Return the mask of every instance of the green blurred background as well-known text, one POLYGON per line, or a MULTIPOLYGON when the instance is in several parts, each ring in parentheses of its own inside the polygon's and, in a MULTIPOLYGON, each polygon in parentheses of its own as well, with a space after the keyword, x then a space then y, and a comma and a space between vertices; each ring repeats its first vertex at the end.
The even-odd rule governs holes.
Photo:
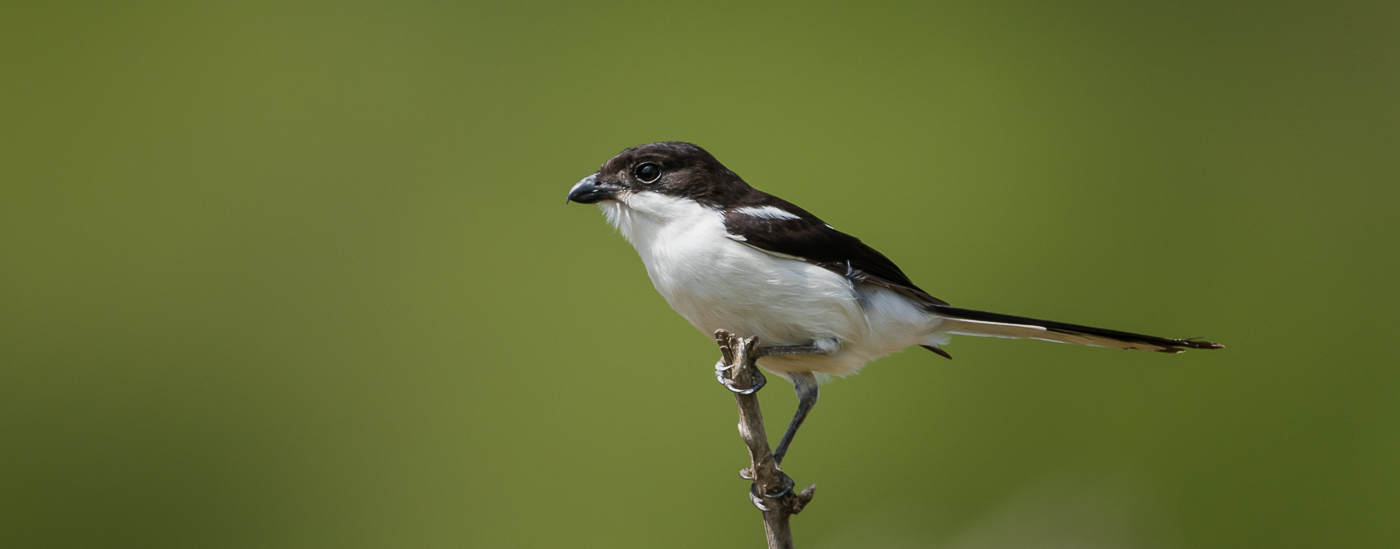
MULTIPOLYGON (((735 472, 745 463, 732 399, 710 374, 718 351, 655 294, 635 253, 592 207, 563 204, 566 189, 624 147, 664 139, 701 143, 754 185, 800 204, 893 257, 922 286, 955 305, 1225 343, 1228 350, 1169 356, 1018 341, 957 338, 951 362, 916 349, 828 385, 787 466, 799 483, 820 483, 819 498, 794 524, 801 547, 1102 548, 1393 547, 1400 545, 1400 387, 1396 271, 1400 263, 1400 4, 1389 2, 670 4, 653 3, 247 2, 230 5, 183 2, 9 3, 0 9, 0 547, 761 547, 761 524, 735 472)), ((771 424, 784 425, 796 401, 784 383, 762 393, 771 424)))

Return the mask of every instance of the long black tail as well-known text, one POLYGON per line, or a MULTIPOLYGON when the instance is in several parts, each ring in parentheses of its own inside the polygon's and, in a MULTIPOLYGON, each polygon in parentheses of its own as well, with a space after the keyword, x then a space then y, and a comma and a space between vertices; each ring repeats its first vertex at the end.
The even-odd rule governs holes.
POLYGON ((929 311, 945 318, 945 327, 939 331, 953 334, 978 336, 1035 339, 1065 343, 1114 348, 1154 351, 1168 353, 1179 353, 1187 349, 1220 349, 1225 347, 1221 344, 1195 339, 1174 339, 1052 321, 938 305, 928 305, 929 311))

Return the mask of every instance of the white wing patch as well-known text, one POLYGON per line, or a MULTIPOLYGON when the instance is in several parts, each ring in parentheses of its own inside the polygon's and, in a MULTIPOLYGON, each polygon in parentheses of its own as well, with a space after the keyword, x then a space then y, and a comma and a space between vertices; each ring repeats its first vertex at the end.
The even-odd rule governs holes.
POLYGON ((765 219, 784 220, 791 220, 800 219, 800 217, 784 210, 773 206, 763 206, 761 207, 743 207, 733 210, 737 213, 765 219))
POLYGON ((764 249, 748 243, 744 237, 740 235, 726 235, 732 239, 739 242, 752 249, 774 257, 810 263, 805 258, 764 249))

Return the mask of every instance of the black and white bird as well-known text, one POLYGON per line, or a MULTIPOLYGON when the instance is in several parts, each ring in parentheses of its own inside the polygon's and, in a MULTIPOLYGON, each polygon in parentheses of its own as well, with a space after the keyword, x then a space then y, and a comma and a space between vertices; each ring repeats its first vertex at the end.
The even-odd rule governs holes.
POLYGON ((758 336, 765 345, 758 366, 792 382, 799 396, 799 409, 774 454, 780 463, 796 431, 817 399, 817 374, 852 375, 870 361, 916 345, 951 359, 941 347, 953 335, 1025 338, 1101 347, 1179 353, 1186 349, 1220 349, 1220 344, 1190 339, 1173 339, 953 307, 916 286, 892 261, 857 238, 838 231, 802 208, 752 187, 699 146, 682 142, 659 142, 626 149, 570 189, 567 201, 599 205, 608 219, 637 250, 657 291, 676 312, 707 336, 722 328, 742 337, 758 336))

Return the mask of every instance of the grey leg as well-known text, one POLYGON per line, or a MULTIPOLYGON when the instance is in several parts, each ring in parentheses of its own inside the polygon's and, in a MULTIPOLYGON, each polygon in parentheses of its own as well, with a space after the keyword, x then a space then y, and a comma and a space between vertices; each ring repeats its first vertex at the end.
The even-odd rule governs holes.
POLYGON ((787 430, 780 441, 774 453, 775 462, 781 463, 797 431, 818 399, 818 383, 813 373, 795 373, 791 375, 795 391, 799 400, 797 410, 787 430))
POLYGON ((759 357, 804 354, 828 354, 833 353, 840 349, 842 343, 838 340, 833 338, 822 338, 815 340, 811 345, 792 345, 761 347, 756 350, 759 357))
POLYGON ((823 354, 823 350, 819 347, 815 345, 789 345, 785 346, 775 346, 761 347, 756 350, 759 357, 770 356, 792 355, 805 354, 823 354))
MULTIPOLYGON (((781 463, 797 431, 815 404, 818 397, 818 385, 814 373, 792 373, 791 377, 799 402, 795 415, 773 454, 776 462, 781 463)), ((838 351, 842 342, 833 338, 821 338, 808 345, 792 345, 761 347, 755 350, 758 357, 807 354, 829 354, 838 351)), ((731 385, 724 374, 730 367, 720 361, 716 366, 716 374, 719 381, 732 391, 741 394, 751 394, 760 389, 767 381, 759 373, 752 388, 746 389, 739 389, 731 385)))

